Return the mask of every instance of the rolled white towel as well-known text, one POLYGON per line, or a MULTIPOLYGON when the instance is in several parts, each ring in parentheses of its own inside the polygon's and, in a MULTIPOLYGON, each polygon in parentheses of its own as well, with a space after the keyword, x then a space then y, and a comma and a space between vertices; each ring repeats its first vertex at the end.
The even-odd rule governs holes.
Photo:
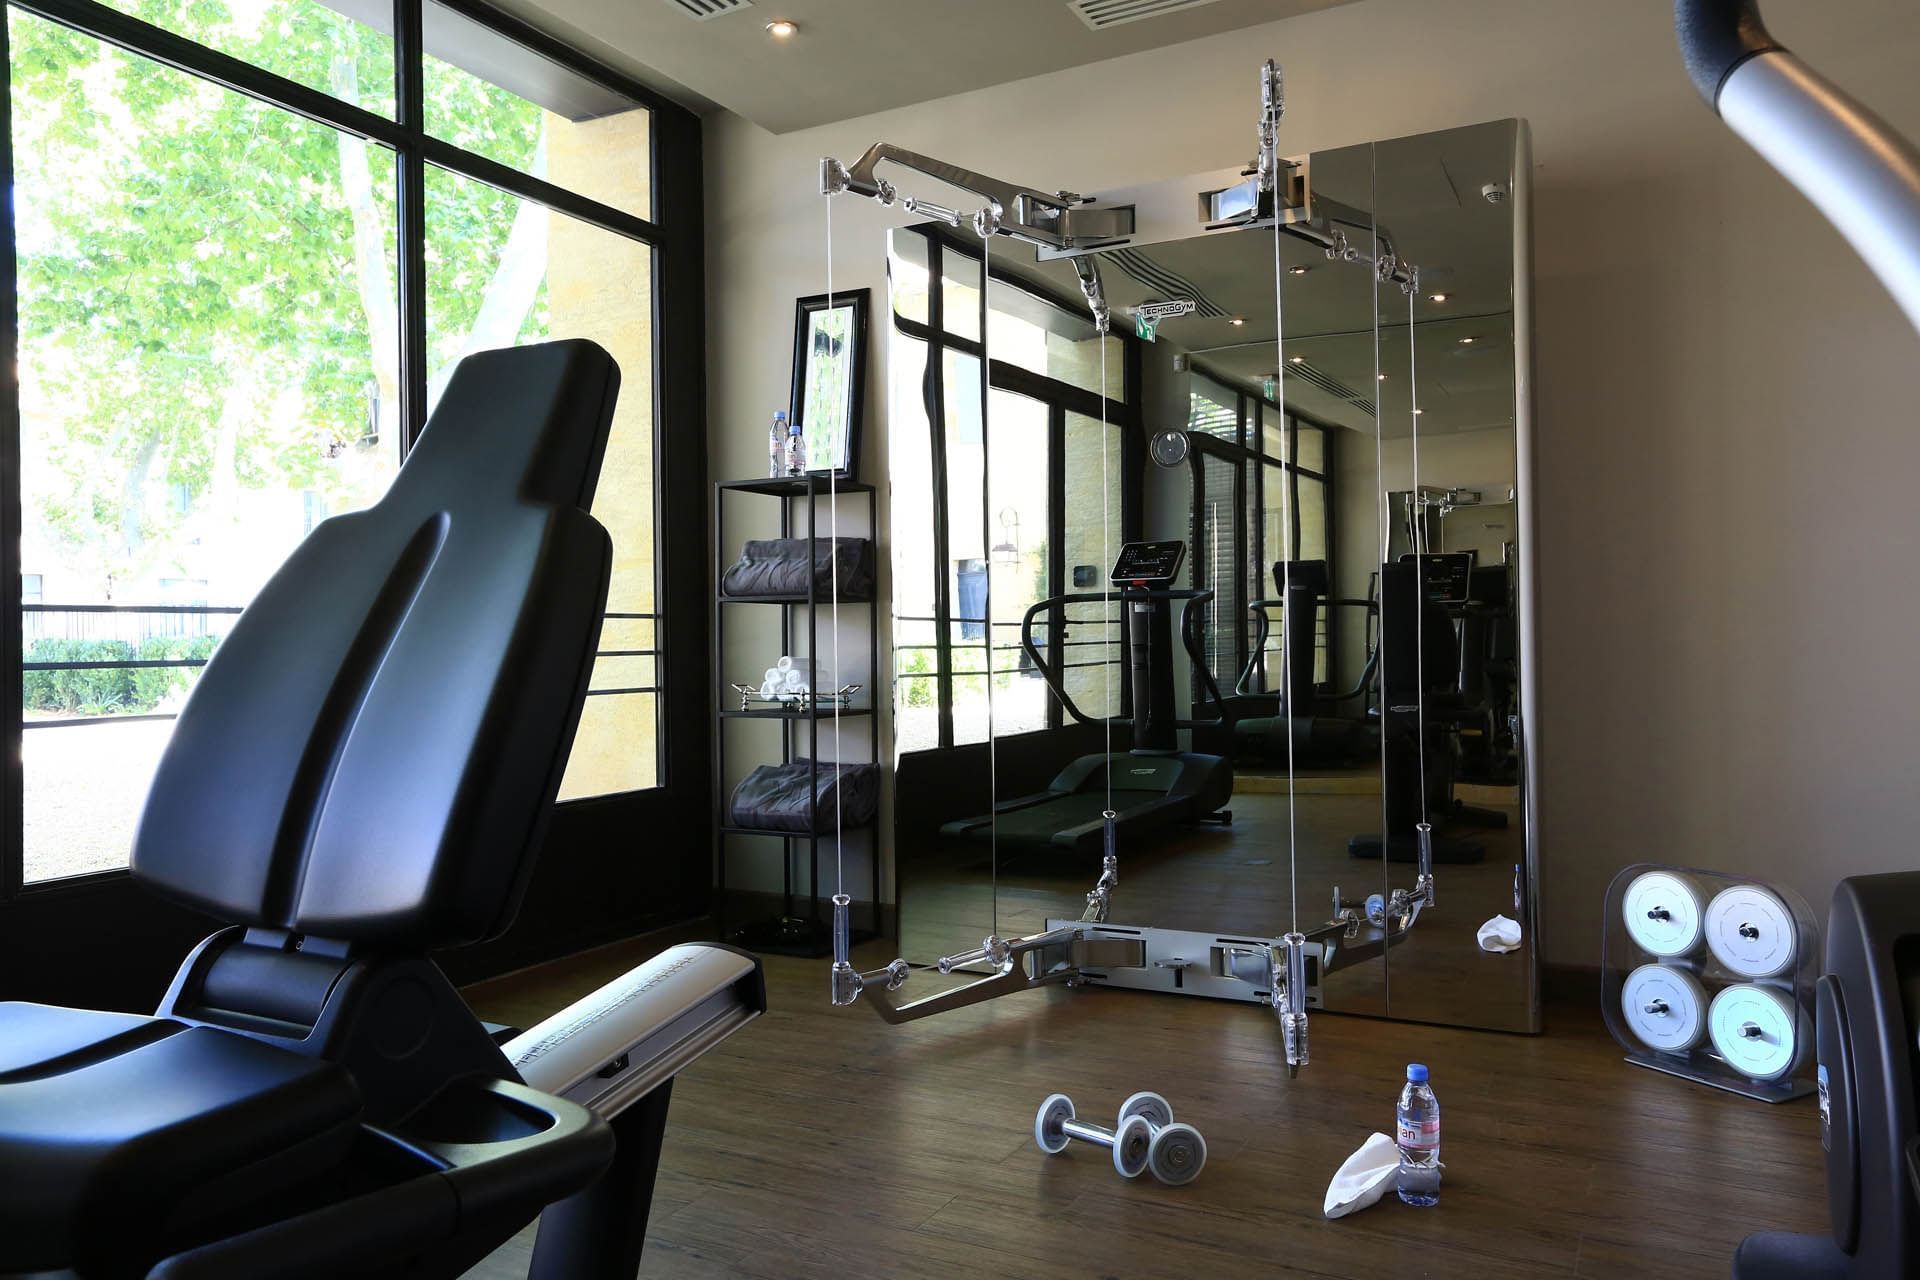
POLYGON ((1522 930, 1518 922, 1503 915, 1497 915, 1481 926, 1477 932, 1478 945, 1486 952, 1505 953, 1518 949, 1522 943, 1522 930))
POLYGON ((810 674, 814 664, 810 657, 796 657, 792 655, 782 655, 776 665, 781 671, 797 670, 805 674, 810 674))
POLYGON ((782 683, 774 679, 770 673, 768 678, 764 680, 758 691, 758 695, 761 699, 770 701, 778 698, 783 691, 784 687, 782 683))
POLYGON ((783 687, 790 694, 801 694, 809 691, 809 683, 806 674, 796 669, 785 671, 783 687))
POLYGON ((763 682, 770 682, 776 685, 783 685, 786 678, 785 669, 773 667, 763 670, 763 682))

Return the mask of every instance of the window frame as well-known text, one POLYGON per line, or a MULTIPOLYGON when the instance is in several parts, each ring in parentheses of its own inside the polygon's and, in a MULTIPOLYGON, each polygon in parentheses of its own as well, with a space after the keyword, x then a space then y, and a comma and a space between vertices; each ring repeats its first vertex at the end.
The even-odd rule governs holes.
MULTIPOLYGON (((565 839, 612 842, 623 827, 630 842, 636 804, 681 828, 706 821, 709 660, 704 629, 707 547, 703 537, 674 532, 705 528, 704 251, 701 125, 695 114, 611 67, 481 0, 436 0, 443 8, 485 26, 537 56, 601 84, 649 112, 651 218, 639 216, 468 151, 428 133, 424 99, 423 0, 392 0, 396 112, 389 119, 92 0, 8 0, 23 12, 389 150, 395 156, 401 443, 403 461, 426 423, 428 398, 426 175, 431 165, 643 244, 650 250, 654 563, 653 646, 657 774, 653 786, 557 803, 548 848, 565 839), (672 769, 664 743, 675 741, 672 769)), ((15 909, 31 902, 48 927, 30 931, 46 938, 85 903, 99 905, 108 919, 131 918, 128 900, 139 898, 125 867, 30 884, 24 881, 25 786, 20 747, 24 726, 20 695, 23 655, 20 547, 22 524, 20 401, 16 378, 0 402, 0 543, 0 661, 13 684, 0 715, 9 757, 0 773, 0 934, 15 909)), ((707 886, 677 875, 649 915, 679 918, 696 913, 707 886)), ((14 368, 20 344, 17 286, 0 303, 0 367, 14 368)), ((11 78, 0 106, 0 176, 13 185, 11 78)), ((475 948, 493 954, 468 971, 499 969, 554 947, 537 939, 530 948, 475 948)), ((16 271, 16 222, 11 201, 0 203, 0 248, 16 271)), ((632 930, 576 929, 567 946, 632 930)), ((83 990, 98 970, 42 991, 83 990)), ((11 64, 10 35, 0 25, 0 50, 11 64)))

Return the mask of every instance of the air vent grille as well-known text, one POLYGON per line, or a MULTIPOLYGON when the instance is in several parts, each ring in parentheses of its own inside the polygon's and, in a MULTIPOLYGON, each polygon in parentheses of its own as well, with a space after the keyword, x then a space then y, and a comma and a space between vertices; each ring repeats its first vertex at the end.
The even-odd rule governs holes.
MULTIPOLYGON (((1217 0, 1069 0, 1068 6, 1090 29, 1099 30, 1136 21, 1192 10, 1217 2, 1217 0)), ((675 0, 684 4, 688 0, 675 0)))
POLYGON ((708 20, 753 7, 753 0, 665 0, 673 7, 700 21, 708 20))
POLYGON ((1305 361, 1295 361, 1290 358, 1286 369, 1290 376, 1298 377, 1371 416, 1376 412, 1373 399, 1361 395, 1348 387, 1344 383, 1305 361))

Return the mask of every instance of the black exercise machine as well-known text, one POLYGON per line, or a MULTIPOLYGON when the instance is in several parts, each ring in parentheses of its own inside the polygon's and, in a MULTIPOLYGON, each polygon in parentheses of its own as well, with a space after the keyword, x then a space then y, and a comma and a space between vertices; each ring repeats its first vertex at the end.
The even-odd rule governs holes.
MULTIPOLYGON (((1111 797, 1116 835, 1136 836, 1196 821, 1230 822, 1233 764, 1222 756, 1179 751, 1177 731, 1219 723, 1175 718, 1172 669, 1171 602, 1182 601, 1181 638, 1216 711, 1224 704, 1197 637, 1198 607, 1213 598, 1213 591, 1173 588, 1185 555, 1184 541, 1124 543, 1109 576, 1114 592, 1064 594, 1041 600, 1028 609, 1022 620, 1022 650, 1070 716, 1084 725, 1102 722, 1083 713, 1034 640, 1034 620, 1044 613, 1057 620, 1069 605, 1120 602, 1129 661, 1133 716, 1112 718, 1112 724, 1132 729, 1132 749, 1113 758, 1111 797)), ((983 840, 993 836, 1002 846, 1099 854, 1104 843, 1110 757, 1094 753, 1072 761, 1042 792, 1001 802, 992 813, 948 822, 941 833, 983 840)))
POLYGON ((467 1007, 428 953, 498 935, 513 922, 547 824, 589 683, 608 588, 612 545, 589 511, 620 381, 613 359, 589 342, 558 342, 464 359, 387 495, 369 510, 324 521, 262 589, 207 664, 159 764, 131 852, 134 883, 228 923, 187 956, 154 1017, 7 1003, 0 1014, 0 1273, 169 1280, 458 1276, 545 1210, 531 1268, 543 1280, 632 1277, 637 1269, 672 1075, 765 1008, 758 962, 723 947, 678 946, 525 1034, 500 1042, 467 1007))
MULTIPOLYGON (((1733 1263, 1736 1280, 1869 1280, 1920 1275, 1920 1117, 1916 1113, 1920 1056, 1920 871, 1844 879, 1836 889, 1827 928, 1826 972, 1816 987, 1816 1037, 1823 1145, 1826 1151, 1830 1236, 1759 1234, 1744 1240, 1733 1263)), ((1675 19, 1685 63, 1697 89, 1731 127, 1809 198, 1847 238, 1900 304, 1912 324, 1920 329, 1920 150, 1773 40, 1752 0, 1675 0, 1675 19)))
POLYGON ((1484 845, 1449 834, 1449 828, 1504 829, 1508 820, 1503 812, 1465 805, 1454 796, 1458 727, 1482 719, 1485 707, 1468 702, 1459 691, 1459 640, 1447 606, 1466 600, 1473 566, 1472 553, 1429 553, 1382 565, 1379 652, 1384 834, 1354 835, 1348 845, 1350 856, 1412 863, 1418 860, 1418 826, 1423 820, 1433 825, 1433 861, 1464 864, 1484 859, 1484 845))
POLYGON ((1349 767, 1373 762, 1379 755, 1378 725, 1367 718, 1365 702, 1372 686, 1377 662, 1377 648, 1372 642, 1373 623, 1378 611, 1375 600, 1338 598, 1330 594, 1329 568, 1325 559, 1274 563, 1273 572, 1278 598, 1250 601, 1247 612, 1255 628, 1255 643, 1229 704, 1234 753, 1274 760, 1287 760, 1290 734, 1293 764, 1308 769, 1349 767), (1368 636, 1366 664, 1351 688, 1323 694, 1315 677, 1315 649, 1322 614, 1339 607, 1361 610, 1368 636), (1252 688, 1265 656, 1271 626, 1270 610, 1283 609, 1282 657, 1283 689, 1263 692, 1252 688), (1362 714, 1352 718, 1334 714, 1343 703, 1358 703, 1362 714))

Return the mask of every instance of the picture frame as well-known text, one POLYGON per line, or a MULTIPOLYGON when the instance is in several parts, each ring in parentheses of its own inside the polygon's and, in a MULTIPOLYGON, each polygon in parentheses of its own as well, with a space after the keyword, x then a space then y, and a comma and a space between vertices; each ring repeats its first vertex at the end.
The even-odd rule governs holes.
POLYGON ((788 421, 801 432, 806 445, 807 473, 856 481, 864 418, 870 289, 859 288, 797 298, 788 421))

